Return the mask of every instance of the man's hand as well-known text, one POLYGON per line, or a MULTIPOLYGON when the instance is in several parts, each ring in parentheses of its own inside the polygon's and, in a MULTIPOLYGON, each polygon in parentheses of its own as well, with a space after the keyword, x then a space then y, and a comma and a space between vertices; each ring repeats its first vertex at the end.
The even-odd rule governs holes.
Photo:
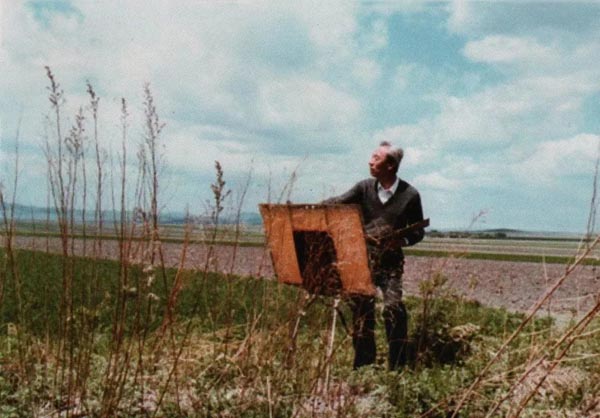
POLYGON ((392 230, 389 226, 381 227, 372 227, 365 232, 365 238, 367 243, 373 245, 380 246, 383 248, 396 248, 410 246, 410 242, 406 236, 404 236, 415 230, 429 226, 429 219, 422 220, 424 221, 417 222, 399 230, 392 230))
POLYGON ((370 235, 365 235, 366 242, 371 245, 374 245, 382 248, 383 249, 396 248, 409 246, 410 244, 407 238, 403 237, 392 237, 394 238, 384 237, 378 238, 374 236, 370 235))

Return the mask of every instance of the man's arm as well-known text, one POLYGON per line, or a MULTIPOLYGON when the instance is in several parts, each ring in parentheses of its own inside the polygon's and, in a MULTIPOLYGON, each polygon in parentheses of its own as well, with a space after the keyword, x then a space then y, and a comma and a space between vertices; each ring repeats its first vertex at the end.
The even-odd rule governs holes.
MULTIPOLYGON (((407 206, 406 211, 407 226, 423 221, 423 213, 420 196, 418 193, 411 200, 407 206)), ((405 237, 404 246, 409 246, 414 245, 421 241, 424 237, 425 233, 424 228, 419 228, 415 230, 408 233, 405 237)))
POLYGON ((360 204, 362 198, 363 190, 361 183, 356 183, 351 189, 344 193, 344 194, 326 199, 321 202, 323 204, 360 204))

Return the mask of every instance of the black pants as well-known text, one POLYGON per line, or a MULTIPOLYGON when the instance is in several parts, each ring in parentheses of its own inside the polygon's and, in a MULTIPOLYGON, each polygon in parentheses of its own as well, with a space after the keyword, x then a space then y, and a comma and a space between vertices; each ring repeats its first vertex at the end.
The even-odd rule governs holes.
MULTIPOLYGON (((407 363, 407 345, 408 317, 406 308, 401 299, 402 295, 402 265, 393 271, 387 270, 377 275, 376 284, 381 288, 384 298, 384 305, 383 316, 388 346, 388 364, 390 370, 395 370, 407 363)), ((355 369, 375 362, 376 356, 375 329, 376 320, 375 309, 375 298, 367 296, 353 296, 350 303, 353 314, 353 345, 355 352, 354 365, 355 369)))

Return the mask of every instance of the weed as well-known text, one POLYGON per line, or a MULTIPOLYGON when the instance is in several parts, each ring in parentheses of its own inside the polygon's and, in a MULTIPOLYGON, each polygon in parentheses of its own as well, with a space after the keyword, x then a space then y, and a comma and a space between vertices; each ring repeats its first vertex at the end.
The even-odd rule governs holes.
MULTIPOLYGON (((451 293, 443 268, 422 280, 419 297, 406 297, 410 320, 410 365, 396 373, 384 370, 382 357, 372 366, 353 372, 351 339, 344 325, 348 307, 332 305, 327 295, 308 299, 303 291, 274 281, 233 275, 241 231, 239 224, 229 230, 220 224, 231 195, 220 163, 215 161, 215 179, 204 225, 190 221, 176 241, 181 244, 178 264, 171 269, 164 261, 165 226, 160 224, 163 125, 148 84, 144 88, 144 135, 138 149, 136 171, 128 154, 129 112, 126 100, 121 100, 121 149, 115 160, 118 169, 106 170, 113 157, 104 151, 99 121, 100 99, 88 82, 89 103, 74 115, 72 127, 65 132, 64 111, 65 95, 52 71, 47 68, 50 108, 44 148, 48 164, 49 198, 54 204, 56 226, 47 217, 45 229, 60 238, 60 254, 50 254, 47 241, 46 252, 19 250, 12 243, 18 232, 12 215, 17 184, 15 173, 13 197, 7 198, 5 188, 0 189, 3 243, 0 270, 0 416, 178 417, 183 416, 316 417, 351 416, 411 417, 482 416, 493 413, 530 415, 558 408, 574 415, 591 415, 598 410, 597 393, 600 386, 598 305, 559 332, 551 319, 533 315, 570 274, 575 264, 547 290, 529 316, 488 308, 451 293), (222 274, 214 272, 219 241, 233 241, 235 250, 222 274), (203 246, 206 258, 193 269, 183 269, 192 246, 203 246), (105 239, 117 240, 118 254, 113 261, 105 259, 105 239), (114 221, 110 235, 104 215, 107 196, 111 197, 114 221), (93 205, 93 223, 86 220, 87 205, 93 205), (584 391, 583 381, 596 392, 584 391), (79 222, 77 207, 83 207, 79 222)), ((251 177, 250 173, 234 209, 238 222, 251 177)), ((297 170, 279 197, 289 199, 297 170)), ((381 334, 376 344, 381 348, 386 344, 381 334)), ((575 261, 584 264, 587 252, 575 261)), ((588 251, 597 244, 590 240, 588 251)))

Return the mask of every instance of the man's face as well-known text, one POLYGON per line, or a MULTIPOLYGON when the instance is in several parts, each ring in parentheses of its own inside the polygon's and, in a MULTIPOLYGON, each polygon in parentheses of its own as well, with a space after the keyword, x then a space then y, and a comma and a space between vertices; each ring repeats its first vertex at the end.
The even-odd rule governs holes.
POLYGON ((387 162, 387 155, 389 148, 385 146, 381 146, 376 148, 371 157, 369 161, 370 174, 376 178, 380 178, 383 174, 383 176, 388 175, 391 169, 389 164, 387 162))

